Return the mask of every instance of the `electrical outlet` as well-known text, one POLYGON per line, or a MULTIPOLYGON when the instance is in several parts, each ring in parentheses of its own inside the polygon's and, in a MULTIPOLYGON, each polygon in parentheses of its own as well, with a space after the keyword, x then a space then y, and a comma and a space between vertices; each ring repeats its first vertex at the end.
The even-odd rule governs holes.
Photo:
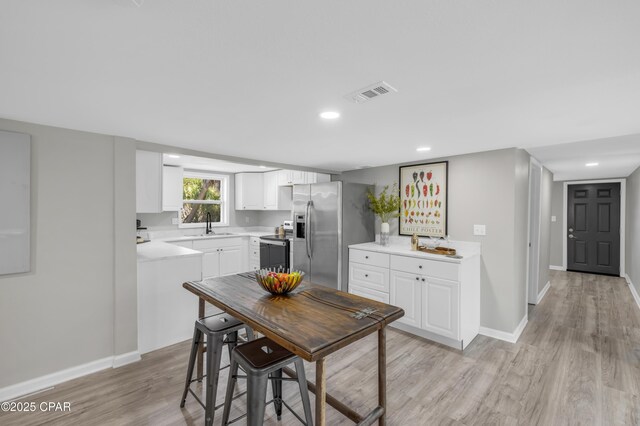
POLYGON ((557 220, 556 216, 551 216, 551 222, 556 222, 557 220))
POLYGON ((482 236, 486 235, 486 225, 474 225, 474 235, 482 236))
POLYGON ((173 225, 177 225, 179 224, 179 220, 176 216, 175 218, 172 218, 172 223, 173 225))

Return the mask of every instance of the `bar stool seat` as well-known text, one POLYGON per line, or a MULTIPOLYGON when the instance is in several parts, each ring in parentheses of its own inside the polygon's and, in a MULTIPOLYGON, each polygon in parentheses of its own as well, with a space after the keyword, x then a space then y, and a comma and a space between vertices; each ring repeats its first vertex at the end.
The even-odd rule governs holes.
POLYGON ((263 337, 235 347, 231 354, 231 363, 224 406, 222 425, 226 426, 247 416, 247 426, 263 425, 266 405, 267 382, 271 379, 273 394, 273 401, 278 420, 281 418, 283 404, 301 422, 308 426, 312 426, 313 422, 305 372, 302 359, 267 338, 263 337), (238 378, 247 378, 247 410, 246 414, 230 421, 229 417, 232 400, 233 390, 238 378), (302 399, 305 421, 282 399, 282 381, 297 381, 302 399), (297 379, 286 378, 282 377, 282 368, 293 363, 295 365, 297 379), (246 376, 238 376, 239 366, 246 372, 246 376))
POLYGON ((244 328, 250 341, 254 338, 252 329, 233 317, 225 313, 211 316, 196 320, 185 385, 180 406, 184 407, 188 393, 191 393, 205 410, 205 425, 209 426, 213 424, 215 409, 220 407, 214 407, 216 399, 219 375, 219 371, 230 366, 220 367, 223 347, 226 343, 231 358, 232 350, 239 344, 238 331, 244 328), (193 372, 198 351, 204 336, 206 336, 206 349, 207 355, 205 376, 193 379, 193 372), (200 400, 190 387, 194 381, 200 381, 206 376, 205 404, 200 400))

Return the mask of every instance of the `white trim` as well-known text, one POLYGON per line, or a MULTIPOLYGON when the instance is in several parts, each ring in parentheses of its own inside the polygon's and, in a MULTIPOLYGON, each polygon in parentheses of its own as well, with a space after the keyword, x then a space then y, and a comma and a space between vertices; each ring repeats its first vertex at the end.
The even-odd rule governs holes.
POLYGON ((628 284, 633 297, 635 301, 639 308, 640 308, 640 296, 636 290, 628 274, 625 274, 625 278, 628 284))
POLYGON ((539 281, 540 252, 540 248, 542 221, 542 183, 544 171, 544 168, 540 162, 533 157, 530 157, 528 175, 529 180, 528 191, 528 209, 527 213, 528 217, 527 228, 527 243, 526 282, 525 290, 526 292, 525 303, 524 307, 526 312, 528 312, 528 303, 534 303, 530 300, 530 289, 531 269, 530 262, 532 253, 531 252, 534 247, 537 251, 537 257, 536 255, 537 264, 535 269, 535 281, 539 281), (536 247, 531 246, 531 229, 532 219, 531 215, 532 187, 532 166, 539 167, 540 173, 538 184, 538 192, 537 196, 538 200, 538 235, 536 247))
POLYGON ((88 375, 111 368, 118 368, 131 363, 139 361, 141 358, 138 350, 124 354, 104 358, 49 374, 9 386, 0 389, 0 402, 13 400, 44 390, 50 389, 59 384, 88 375))
POLYGON ((548 281, 545 286, 539 294, 537 300, 537 304, 539 304, 542 300, 548 291, 550 287, 550 281, 548 281))
POLYGON ((0 401, 8 401, 46 388, 50 388, 61 383, 107 369, 112 367, 114 357, 108 357, 84 364, 32 379, 24 382, 19 383, 0 389, 0 401))
POLYGON ((528 322, 528 316, 529 315, 525 314, 520 323, 512 333, 505 332, 500 330, 493 329, 485 327, 480 327, 479 334, 505 341, 512 343, 516 343, 522 333, 528 322))
POLYGON ((141 360, 141 354, 137 351, 133 351, 131 352, 114 356, 113 361, 112 367, 117 368, 136 362, 141 360))
POLYGON ((563 266, 549 265, 549 269, 552 270, 562 271, 566 271, 566 270, 563 266))
POLYGON ((598 183, 620 183, 621 192, 620 193, 620 277, 625 277, 625 243, 626 231, 625 227, 626 219, 626 178, 621 179, 606 179, 596 180, 574 181, 567 181, 563 182, 563 234, 562 238, 563 244, 563 267, 565 271, 567 268, 567 226, 568 192, 568 185, 572 185, 598 183))

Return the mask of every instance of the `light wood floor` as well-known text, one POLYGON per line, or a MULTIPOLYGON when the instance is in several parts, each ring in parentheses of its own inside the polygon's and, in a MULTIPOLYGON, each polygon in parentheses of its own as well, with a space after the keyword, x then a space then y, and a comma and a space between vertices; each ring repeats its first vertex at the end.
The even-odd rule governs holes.
MULTIPOLYGON (((502 424, 561 425, 566 424, 595 425, 640 425, 640 313, 623 279, 574 273, 554 272, 550 291, 542 302, 531 311, 528 325, 516 345, 481 336, 463 353, 390 329, 388 333, 388 425, 453 425, 502 424)), ((178 408, 190 346, 185 342, 144 356, 141 362, 114 370, 108 370, 63 384, 52 390, 24 399, 28 401, 70 401, 72 413, 0 413, 0 425, 163 425, 204 424, 203 410, 190 398, 185 409, 178 408)), ((328 390, 363 413, 372 408, 376 400, 376 335, 362 341, 361 345, 344 349, 328 359, 328 390)), ((266 424, 298 425, 293 415, 285 412, 280 423, 276 421, 272 407, 268 407, 266 424)), ((285 397, 300 409, 295 383, 284 383, 285 397)), ((328 425, 351 424, 331 408, 328 414, 328 425)), ((233 416, 244 412, 243 399, 235 403, 233 416)), ((313 377, 313 365, 307 364, 308 377, 313 377)), ((221 390, 226 382, 226 374, 222 374, 221 390)), ((216 412, 216 424, 220 424, 220 412, 216 412)))

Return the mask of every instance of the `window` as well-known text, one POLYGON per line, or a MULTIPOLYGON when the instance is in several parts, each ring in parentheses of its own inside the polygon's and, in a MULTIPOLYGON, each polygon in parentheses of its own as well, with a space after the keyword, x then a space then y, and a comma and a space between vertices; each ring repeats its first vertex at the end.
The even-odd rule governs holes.
POLYGON ((206 223, 208 212, 211 216, 211 222, 215 225, 227 225, 228 221, 228 191, 227 189, 228 177, 223 175, 216 175, 203 173, 189 172, 185 171, 183 178, 183 205, 180 215, 180 221, 182 226, 199 226, 206 223))

